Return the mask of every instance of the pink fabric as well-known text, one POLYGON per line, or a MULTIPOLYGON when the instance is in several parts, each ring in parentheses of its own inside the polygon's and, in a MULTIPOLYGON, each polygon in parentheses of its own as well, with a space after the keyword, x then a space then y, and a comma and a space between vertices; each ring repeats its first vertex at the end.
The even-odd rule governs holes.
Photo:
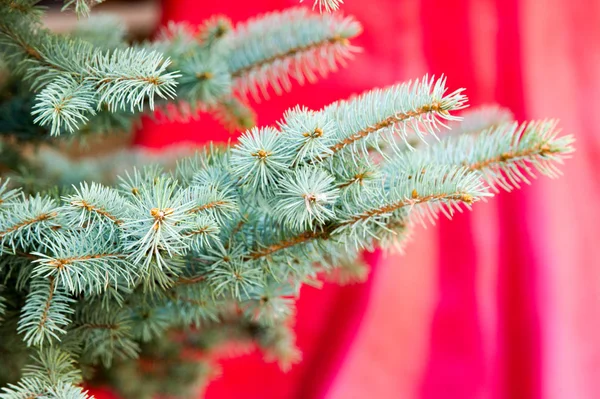
POLYGON ((413 49, 408 64, 420 59, 426 71, 447 73, 453 83, 464 85, 473 105, 494 101, 512 108, 519 119, 558 117, 565 132, 577 135, 577 154, 564 167, 565 176, 555 182, 542 177, 531 186, 509 194, 501 194, 487 204, 476 206, 473 213, 440 223, 436 233, 420 232, 405 257, 391 258, 379 266, 372 299, 360 333, 342 371, 328 397, 333 399, 370 397, 385 398, 600 398, 599 284, 600 266, 592 245, 599 232, 600 212, 594 200, 600 193, 598 170, 599 137, 597 131, 599 114, 589 109, 600 102, 600 52, 592 45, 600 36, 600 5, 594 1, 529 0, 417 1, 393 2, 405 12, 400 31, 389 35, 399 37, 398 47, 413 49))
MULTIPOLYGON (((466 87, 472 105, 496 102, 511 108, 519 119, 558 117, 565 132, 577 135, 577 153, 564 167, 565 176, 555 182, 543 177, 521 190, 502 194, 451 221, 441 220, 435 228, 420 229, 405 255, 370 259, 377 271, 367 285, 344 288, 328 285, 321 291, 305 288, 298 305, 297 333, 306 360, 286 375, 254 355, 223 361, 223 375, 207 389, 208 398, 329 398, 333 399, 374 398, 507 398, 591 399, 600 397, 600 269, 594 245, 600 227, 600 208, 594 202, 600 195, 598 171, 600 107, 600 4, 593 0, 568 1, 564 0, 346 0, 343 9, 363 22, 366 31, 357 42, 366 49, 348 68, 313 86, 296 87, 291 94, 257 105, 260 124, 274 122, 287 107, 300 103, 314 108, 372 86, 382 86, 428 73, 447 74, 450 88, 466 87)), ((206 1, 176 0, 166 1, 164 21, 171 19, 198 22, 215 13, 227 14, 237 21, 262 12, 294 5, 297 0, 206 1)), ((146 125, 137 140, 140 145, 159 147, 179 140, 225 140, 230 137, 207 117, 195 124, 146 125)))

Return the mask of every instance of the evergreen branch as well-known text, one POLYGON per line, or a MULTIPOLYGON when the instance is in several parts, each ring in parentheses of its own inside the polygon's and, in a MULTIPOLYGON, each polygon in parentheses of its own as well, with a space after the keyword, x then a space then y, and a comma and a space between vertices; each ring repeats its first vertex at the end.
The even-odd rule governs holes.
POLYGON ((215 304, 210 289, 205 285, 196 284, 203 280, 193 279, 183 280, 179 279, 179 284, 172 288, 168 295, 172 301, 176 304, 178 309, 177 316, 182 326, 194 326, 199 327, 208 322, 219 322, 219 312, 218 308, 215 304), (193 282, 191 280, 199 280, 193 282))
MULTIPOLYGON (((290 78, 300 81, 316 79, 316 73, 324 75, 346 61, 356 50, 348 41, 360 32, 359 23, 348 17, 315 14, 302 9, 293 9, 249 21, 230 32, 231 25, 226 19, 218 18, 207 22, 197 35, 183 25, 172 25, 162 32, 158 42, 135 48, 124 48, 122 26, 102 21, 106 38, 99 42, 99 31, 80 29, 67 37, 53 35, 36 21, 23 17, 0 24, 0 38, 6 45, 11 62, 18 74, 22 73, 35 92, 42 89, 35 101, 35 121, 55 136, 63 132, 99 132, 130 129, 137 118, 123 112, 143 112, 146 103, 151 111, 159 101, 168 116, 187 120, 200 111, 211 112, 229 128, 253 126, 255 117, 247 106, 234 97, 234 91, 244 96, 249 92, 258 95, 257 85, 266 96, 268 85, 279 93, 290 88, 290 78), (177 94, 178 100, 170 104, 177 94)), ((92 1, 70 0, 67 5, 86 13, 92 1)))
POLYGON ((288 169, 289 159, 289 155, 283 146, 283 138, 275 128, 254 128, 240 137, 239 142, 231 151, 232 155, 232 173, 239 179, 240 183, 247 185, 256 191, 271 191, 275 184, 285 173, 288 169))
POLYGON ((81 342, 82 351, 81 358, 86 359, 92 364, 96 364, 100 362, 105 367, 110 367, 115 359, 122 360, 136 358, 140 350, 139 344, 133 340, 133 321, 131 315, 131 309, 126 309, 120 308, 113 308, 111 312, 107 312, 100 308, 93 308, 83 312, 78 316, 78 326, 69 332, 81 342))
MULTIPOLYGON (((313 9, 317 7, 318 6, 320 13, 324 10, 327 12, 332 12, 338 10, 341 4, 343 4, 343 0, 314 0, 313 7, 313 9)), ((300 0, 301 3, 305 0, 300 0)))
POLYGON ((412 225, 407 212, 395 212, 379 233, 380 244, 383 249, 403 253, 405 246, 412 236, 412 225))
POLYGON ((51 397, 69 399, 94 399, 94 396, 90 396, 86 390, 82 387, 69 384, 65 383, 59 383, 56 387, 52 387, 48 392, 51 397))
POLYGON ((221 100, 217 106, 213 109, 213 116, 229 131, 252 129, 256 124, 256 116, 252 109, 249 106, 239 99, 234 97, 228 97, 221 100))
POLYGON ((62 9, 63 11, 69 9, 73 9, 79 17, 85 17, 89 16, 92 7, 104 2, 106 0, 65 0, 65 3, 62 9))
MULTIPOLYGON (((204 176, 201 172, 195 176, 193 186, 190 188, 189 197, 193 207, 187 213, 192 214, 206 215, 214 219, 218 226, 224 226, 237 215, 238 209, 238 199, 234 192, 227 186, 223 186, 218 180, 222 176, 216 176, 217 181, 213 180, 213 176, 204 176)), ((230 180, 232 176, 224 175, 227 180, 227 185, 231 184, 230 180)))
POLYGON ((248 298, 243 309, 245 314, 252 320, 264 325, 273 326, 283 323, 289 320, 295 312, 295 299, 298 295, 297 287, 292 284, 282 284, 273 280, 268 280, 265 286, 252 292, 248 298))
POLYGON ((64 289, 71 294, 79 294, 84 293, 90 295, 104 293, 110 287, 118 288, 121 284, 124 288, 132 287, 138 275, 136 266, 127 262, 127 257, 122 248, 101 236, 90 233, 85 234, 69 233, 54 237, 53 241, 46 244, 49 255, 38 252, 31 253, 39 258, 34 261, 35 266, 32 273, 32 277, 52 278, 55 285, 64 289))
POLYGON ((238 25, 229 39, 231 43, 232 54, 229 60, 229 67, 234 80, 234 87, 243 97, 250 91, 257 100, 260 92, 268 99, 267 87, 272 87, 278 95, 284 90, 289 90, 291 84, 290 77, 302 83, 307 79, 312 82, 316 77, 315 72, 325 75, 329 70, 336 70, 338 62, 343 65, 357 49, 350 44, 350 40, 361 32, 361 27, 353 18, 334 15, 325 15, 313 14, 302 8, 297 8, 278 13, 272 13, 238 25))
POLYGON ((76 368, 76 361, 70 354, 56 347, 42 348, 33 356, 33 363, 25 366, 23 370, 23 378, 30 378, 44 381, 46 385, 54 387, 63 383, 68 384, 78 384, 82 382, 82 378, 80 370, 76 368))
POLYGON ((317 239, 328 239, 335 228, 333 227, 328 227, 319 231, 307 231, 269 246, 261 249, 257 249, 250 253, 247 259, 256 260, 266 257, 283 250, 317 239))
POLYGON ((74 312, 70 306, 75 301, 66 295, 65 291, 57 287, 55 278, 51 277, 48 279, 35 279, 31 281, 30 292, 22 309, 21 315, 18 326, 18 332, 24 334, 24 340, 28 346, 37 346, 41 347, 45 344, 49 344, 53 339, 60 340, 60 336, 66 333, 65 327, 70 323, 68 316, 74 312))
POLYGON ((353 284, 366 282, 371 267, 362 259, 347 258, 338 265, 339 266, 327 272, 326 276, 327 280, 333 282, 337 283, 343 286, 353 284))
POLYGON ((296 170, 295 174, 288 179, 282 179, 270 202, 272 206, 274 218, 284 226, 288 226, 294 230, 311 229, 315 226, 322 225, 336 217, 335 205, 339 197, 339 191, 335 186, 333 177, 325 171, 320 169, 307 167, 296 170))
POLYGON ((154 109, 155 96, 164 99, 171 99, 175 97, 176 78, 180 76, 177 72, 166 72, 170 63, 169 59, 164 60, 162 54, 129 48, 124 50, 117 49, 110 53, 96 52, 92 60, 92 67, 93 75, 87 79, 96 84, 100 95, 99 104, 106 103, 112 112, 129 107, 132 113, 137 108, 140 112, 143 108, 144 100, 147 99, 150 109, 154 109))
MULTIPOLYGON (((55 155, 42 162, 40 176, 71 168, 59 182, 77 182, 72 188, 55 188, 50 194, 27 197, 9 189, 7 182, 0 186, 0 237, 4 254, 0 259, 1 293, 8 317, 0 327, 26 346, 76 353, 82 371, 101 363, 110 381, 135 384, 150 374, 146 363, 133 360, 166 358, 175 365, 185 345, 204 348, 224 339, 251 339, 269 354, 292 361, 296 356, 287 322, 293 314, 295 298, 303 284, 318 284, 319 273, 337 269, 342 276, 362 276, 366 268, 355 262, 363 248, 404 246, 415 221, 435 220, 441 213, 450 216, 491 195, 486 185, 512 184, 525 179, 524 169, 555 175, 556 165, 572 151, 570 136, 559 138, 553 122, 507 126, 504 111, 468 114, 463 134, 448 134, 439 141, 408 151, 408 139, 431 137, 447 122, 460 119, 453 114, 467 103, 460 90, 446 95, 445 80, 426 79, 373 91, 315 112, 300 106, 287 112, 278 126, 249 130, 234 147, 214 147, 180 162, 172 173, 155 163, 125 174, 118 188, 78 182, 106 177, 125 165, 135 165, 138 161, 127 159, 118 166, 114 158, 77 167, 55 155)), ((188 27, 156 44, 184 71, 181 104, 208 109, 223 102, 233 116, 246 110, 227 88, 218 93, 206 73, 217 67, 208 57, 231 58, 228 48, 240 32, 219 35, 219 23, 205 26, 200 41, 188 27)), ((88 113, 96 110, 106 92, 100 85, 129 84, 126 79, 93 83, 94 66, 113 64, 112 55, 124 50, 92 50, 92 72, 78 73, 79 60, 56 60, 57 52, 75 51, 60 48, 51 55, 43 45, 35 47, 43 61, 50 58, 57 69, 28 58, 29 76, 44 86, 41 94, 61 89, 50 80, 89 85, 94 101, 88 113), (96 55, 107 58, 97 62, 96 55)), ((68 378, 59 377, 71 373, 73 363, 53 354, 39 371, 49 373, 51 381, 25 375, 21 382, 4 390, 10 399, 31 391, 37 396, 61 395, 76 398, 85 394, 68 378)), ((310 24, 281 19, 270 32, 298 35, 293 39, 271 38, 278 43, 310 46, 312 22, 331 20, 307 14, 310 24)), ((169 378, 190 371, 185 363, 172 374, 166 366, 159 369, 169 378)), ((47 44, 51 41, 19 31, 28 43, 47 44)), ((256 64, 272 62, 264 44, 256 64)), ((140 385, 146 393, 134 389, 136 397, 165 390, 140 385)), ((53 112, 56 102, 50 101, 35 108, 53 112)), ((113 95, 113 109, 130 103, 113 95)), ((266 27, 252 21, 245 25, 264 33, 266 27)), ((226 77, 232 74, 229 64, 220 71, 226 77)), ((87 122, 87 126, 107 111, 102 110, 87 122)), ((162 72, 175 74, 173 65, 162 72)), ((316 29, 323 38, 330 31, 316 29)), ((142 89, 132 82, 132 93, 142 89)))
MULTIPOLYGON (((30 44, 29 42, 35 40, 35 36, 28 30, 32 28, 29 22, 23 19, 18 19, 13 25, 9 24, 8 21, 0 21, 0 42, 5 46, 4 53, 8 53, 8 49, 13 48, 11 49, 18 50, 13 54, 7 54, 7 59, 17 65, 22 61, 28 58, 34 62, 42 63, 44 61, 41 53, 35 48, 38 43, 30 44)), ((47 67, 52 68, 53 65, 46 64, 47 67)))
POLYGON ((39 0, 2 0, 0 3, 5 7, 9 14, 12 13, 16 13, 24 15, 28 15, 32 17, 38 17, 41 15, 41 11, 39 7, 36 7, 37 3, 39 3, 39 0))
POLYGON ((156 52, 132 48, 104 51, 83 40, 55 36, 43 29, 38 29, 33 35, 26 30, 31 28, 28 23, 8 24, 0 23, 0 33, 11 47, 20 48, 23 55, 29 62, 20 64, 26 71, 25 78, 32 81, 33 89, 41 88, 60 76, 66 75, 81 83, 94 87, 97 94, 97 109, 105 104, 111 112, 128 108, 133 112, 137 109, 141 111, 147 99, 150 109, 154 109, 155 98, 172 99, 175 95, 176 79, 180 76, 175 72, 166 72, 171 61, 156 52))
POLYGON ((183 233, 192 239, 191 249, 198 252, 212 247, 220 243, 219 236, 221 231, 220 226, 216 219, 210 214, 201 214, 189 224, 189 228, 183 233))
POLYGON ((11 189, 9 185, 10 181, 9 179, 5 179, 2 183, 2 179, 0 179, 1 184, 0 185, 0 207, 4 205, 8 202, 12 200, 17 196, 20 191, 19 189, 11 189))
POLYGON ((198 213, 204 211, 212 210, 216 208, 222 207, 231 204, 227 201, 221 200, 216 200, 196 206, 189 211, 189 213, 198 213))
POLYGON ((43 242, 45 237, 49 232, 58 227, 54 222, 58 215, 56 208, 56 203, 50 198, 38 196, 32 197, 28 197, 21 195, 19 199, 10 202, 10 206, 4 209, 0 214, 0 242, 4 248, 8 247, 14 252, 17 248, 26 249, 39 244, 43 242))
POLYGON ((327 240, 332 237, 343 237, 347 244, 366 247, 372 237, 378 238, 382 231, 389 232, 391 227, 404 227, 390 225, 391 219, 402 208, 410 207, 412 211, 416 211, 416 217, 422 221, 426 217, 433 221, 436 211, 441 210, 449 217, 453 208, 462 203, 468 206, 479 199, 491 195, 484 190, 477 174, 467 172, 466 168, 444 166, 431 168, 425 174, 423 167, 414 164, 411 168, 401 173, 389 183, 389 188, 381 192, 371 194, 371 197, 362 199, 361 204, 349 203, 346 208, 338 211, 337 222, 324 225, 321 230, 308 230, 261 249, 254 249, 247 258, 255 260, 270 256, 277 252, 318 239, 327 240), (434 206, 441 202, 446 208, 434 206), (420 204, 426 207, 415 207, 420 204))
POLYGON ((130 206, 124 198, 114 189, 95 183, 89 185, 85 182, 80 184, 80 188, 74 187, 76 194, 63 197, 63 201, 68 204, 63 208, 66 214, 65 217, 71 220, 79 226, 85 226, 96 221, 101 224, 107 222, 112 223, 118 226, 124 224, 124 219, 127 215, 130 206))
POLYGON ((95 115, 95 111, 94 107, 96 103, 95 94, 92 87, 85 83, 79 83, 71 78, 66 76, 62 76, 57 78, 42 90, 36 97, 36 102, 33 108, 32 114, 35 118, 34 123, 44 126, 50 125, 50 136, 57 136, 66 130, 71 134, 80 129, 81 125, 85 124, 88 120, 87 114, 95 115))
POLYGON ((476 135, 471 134, 449 137, 423 151, 418 151, 405 158, 392 162, 385 168, 390 172, 402 167, 410 159, 410 163, 417 157, 422 163, 430 162, 433 158, 442 163, 465 166, 473 171, 480 172, 485 181, 496 191, 500 187, 509 191, 514 187, 519 187, 520 182, 529 183, 529 179, 535 177, 533 169, 544 175, 551 177, 557 177, 560 173, 555 164, 559 164, 574 151, 572 144, 574 140, 572 136, 565 136, 559 137, 556 121, 540 121, 521 124, 513 123, 505 123, 485 130, 476 135))
POLYGON ((186 191, 179 188, 176 182, 163 176, 151 185, 140 185, 137 195, 132 196, 134 204, 132 211, 123 224, 123 237, 128 240, 125 250, 131 253, 130 260, 135 264, 141 265, 143 269, 148 269, 152 261, 156 262, 156 266, 160 270, 169 268, 164 255, 171 257, 184 254, 188 249, 191 243, 189 237, 184 234, 186 228, 185 223, 186 217, 193 208, 193 204, 186 191))
POLYGON ((359 151, 366 155, 368 150, 369 139, 375 135, 383 134, 382 138, 395 148, 396 144, 393 136, 398 135, 406 142, 409 130, 422 139, 425 133, 434 134, 443 120, 458 120, 451 112, 465 108, 466 98, 462 93, 462 88, 446 95, 445 78, 441 78, 436 81, 432 78, 424 77, 421 81, 409 82, 383 89, 370 91, 353 99, 332 104, 322 111, 327 114, 328 118, 336 122, 335 128, 328 134, 335 136, 335 143, 329 147, 329 151, 321 154, 313 160, 319 162, 329 158, 348 147, 353 154, 359 151), (361 115, 360 119, 355 117, 361 115))
POLYGON ((179 89, 179 95, 184 98, 192 104, 201 103, 208 106, 214 106, 220 102, 220 99, 230 94, 232 87, 232 77, 228 69, 228 65, 218 53, 202 52, 197 52, 192 56, 181 60, 180 65, 180 69, 181 75, 179 89))
POLYGON ((25 228, 37 223, 45 221, 58 215, 54 212, 52 213, 43 213, 36 216, 32 218, 23 220, 18 223, 6 228, 0 232, 0 237, 3 237, 21 229, 25 228))
POLYGON ((2 388, 3 393, 0 393, 0 399, 44 399, 49 398, 72 399, 94 399, 94 397, 89 395, 83 388, 66 383, 61 383, 51 387, 46 386, 44 382, 40 380, 31 378, 24 378, 17 384, 10 384, 2 388))
POLYGON ((256 268, 248 268, 246 264, 241 261, 232 260, 228 261, 224 261, 213 265, 206 277, 207 282, 213 290, 216 297, 230 297, 239 300, 243 297, 248 297, 250 291, 263 286, 264 272, 256 268))
POLYGON ((335 133, 336 127, 335 122, 324 113, 311 111, 305 107, 298 106, 285 112, 283 120, 279 125, 286 142, 289 147, 288 152, 295 154, 292 165, 299 165, 317 158, 323 154, 331 155, 334 153, 328 148, 335 144, 335 133))
POLYGON ((519 187, 520 182, 530 183, 528 177, 535 178, 532 167, 542 174, 551 177, 558 177, 561 173, 554 163, 560 163, 574 151, 572 144, 575 139, 571 136, 558 137, 557 121, 541 121, 522 124, 506 124, 486 131, 481 134, 478 140, 474 140, 470 156, 466 162, 469 169, 481 171, 486 181, 492 186, 497 185, 509 191, 514 187, 519 187), (485 158, 480 155, 486 154, 485 158))
POLYGON ((197 37, 204 47, 212 48, 223 40, 229 33, 233 31, 233 25, 230 19, 224 16, 218 15, 210 18, 203 23, 198 30, 197 37))

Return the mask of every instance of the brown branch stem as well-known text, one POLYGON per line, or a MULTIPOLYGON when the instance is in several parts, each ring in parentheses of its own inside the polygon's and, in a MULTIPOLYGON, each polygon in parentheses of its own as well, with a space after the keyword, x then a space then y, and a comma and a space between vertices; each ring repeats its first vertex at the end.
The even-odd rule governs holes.
POLYGON ((66 265, 70 264, 74 262, 90 260, 97 259, 110 258, 108 257, 126 258, 126 255, 109 253, 103 254, 98 254, 82 256, 78 257, 64 258, 54 259, 49 262, 49 265, 53 266, 58 269, 62 269, 66 265))
POLYGON ((250 73, 253 70, 262 68, 263 66, 271 64, 279 60, 282 60, 293 57, 300 53, 307 52, 323 47, 337 44, 341 44, 344 46, 349 46, 350 42, 348 38, 344 38, 340 36, 336 36, 309 45, 291 49, 284 53, 276 55, 233 72, 232 75, 233 78, 239 78, 250 73))
POLYGON ((225 201, 220 200, 222 201, 216 201, 210 202, 206 204, 198 206, 190 210, 189 213, 197 213, 201 211, 210 209, 223 205, 225 205, 229 202, 225 201))
POLYGON ((431 112, 444 113, 448 111, 443 110, 440 103, 434 101, 434 103, 422 106, 413 111, 393 115, 348 137, 341 141, 329 147, 329 152, 321 154, 316 160, 319 161, 331 156, 340 151, 347 146, 352 144, 367 137, 371 134, 385 128, 387 128, 399 123, 431 112))
POLYGON ((458 192, 450 194, 443 194, 431 195, 420 197, 413 190, 413 198, 401 200, 391 204, 387 204, 381 207, 370 210, 354 217, 347 221, 341 223, 329 225, 322 230, 317 232, 311 231, 306 231, 300 234, 264 248, 256 250, 250 253, 247 258, 249 260, 255 260, 272 255, 273 253, 316 239, 322 239, 327 240, 336 229, 362 221, 375 216, 390 213, 409 205, 414 205, 425 202, 444 199, 459 201, 469 204, 473 203, 474 199, 470 194, 458 192))
POLYGON ((114 216, 104 209, 100 207, 95 206, 91 204, 85 200, 81 200, 77 201, 72 201, 71 204, 72 205, 80 207, 86 209, 87 211, 96 213, 109 219, 117 225, 122 225, 123 221, 114 216))
POLYGON ((511 151, 503 153, 498 156, 481 161, 469 164, 465 164, 470 170, 477 171, 490 167, 491 165, 498 164, 507 163, 519 158, 529 158, 538 155, 543 156, 559 151, 553 151, 547 143, 543 143, 530 148, 524 149, 520 151, 511 151))
POLYGON ((49 295, 46 301, 44 309, 42 315, 41 319, 38 325, 38 330, 42 329, 46 323, 48 318, 48 314, 50 309, 52 300, 54 295, 55 284, 55 280, 54 276, 49 278, 50 283, 49 290, 49 295))
POLYGON ((36 223, 51 219, 57 216, 57 212, 51 212, 49 213, 43 213, 34 218, 28 219, 25 220, 10 227, 5 230, 0 232, 0 238, 5 236, 5 235, 13 232, 23 227, 36 223))

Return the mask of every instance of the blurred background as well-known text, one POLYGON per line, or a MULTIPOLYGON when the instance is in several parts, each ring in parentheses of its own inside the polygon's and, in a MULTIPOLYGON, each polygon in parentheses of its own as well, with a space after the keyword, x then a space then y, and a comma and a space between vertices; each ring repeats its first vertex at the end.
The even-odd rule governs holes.
MULTIPOLYGON (((577 137, 575 156, 563 166, 564 176, 555 182, 543 177, 513 193, 502 193, 468 213, 419 231, 404 255, 367 254, 373 270, 365 284, 343 287, 327 284, 322 289, 304 288, 298 306, 297 325, 298 343, 304 354, 304 361, 285 374, 256 354, 222 360, 222 374, 207 388, 207 398, 320 398, 341 399, 364 398, 600 398, 600 263, 596 243, 600 234, 600 111, 600 0, 346 0, 342 10, 362 22, 365 30, 356 43, 365 49, 347 68, 314 85, 296 86, 289 94, 256 105, 260 125, 274 123, 288 107, 300 104, 315 108, 375 86, 384 86, 428 74, 447 75, 450 89, 465 87, 472 106, 495 103, 511 108, 517 119, 558 118, 564 131, 577 137)), ((98 7, 97 12, 116 13, 127 22, 135 39, 147 37, 170 20, 198 23, 215 14, 224 14, 237 22, 261 13, 297 5, 297 0, 203 0, 123 1, 111 0, 98 7)), ((177 142, 225 141, 236 138, 206 115, 191 123, 156 124, 149 121, 132 137, 110 145, 135 145, 159 150, 177 142)), ((47 24, 55 30, 66 31, 77 21, 57 10, 47 16, 47 24)))

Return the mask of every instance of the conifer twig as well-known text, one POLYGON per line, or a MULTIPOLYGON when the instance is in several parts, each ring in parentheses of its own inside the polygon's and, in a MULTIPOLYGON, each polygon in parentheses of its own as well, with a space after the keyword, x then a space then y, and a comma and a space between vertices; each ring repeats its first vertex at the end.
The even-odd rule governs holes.
POLYGON ((353 18, 334 15, 324 15, 312 14, 305 9, 298 8, 279 13, 272 13, 236 26, 231 37, 232 49, 232 56, 229 60, 230 69, 234 80, 234 87, 243 97, 250 91, 255 99, 259 99, 259 90, 263 97, 268 98, 268 87, 272 87, 277 94, 290 89, 290 76, 301 84, 307 79, 312 82, 316 79, 315 71, 324 76, 329 70, 336 70, 338 63, 343 65, 358 49, 350 44, 350 40, 360 33, 362 28, 353 18))

